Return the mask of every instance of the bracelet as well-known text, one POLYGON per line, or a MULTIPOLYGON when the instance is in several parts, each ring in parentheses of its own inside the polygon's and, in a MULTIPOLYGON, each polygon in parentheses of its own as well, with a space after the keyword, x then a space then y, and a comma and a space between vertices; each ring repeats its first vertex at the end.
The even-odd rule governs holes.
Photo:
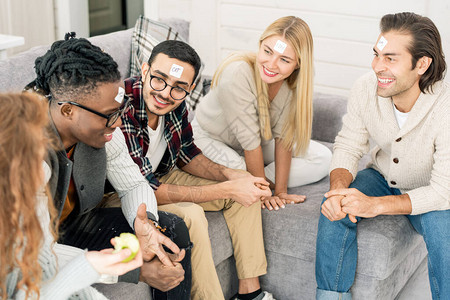
POLYGON ((168 229, 166 227, 164 228, 161 227, 158 223, 159 222, 149 219, 157 229, 161 232, 164 232, 168 229))

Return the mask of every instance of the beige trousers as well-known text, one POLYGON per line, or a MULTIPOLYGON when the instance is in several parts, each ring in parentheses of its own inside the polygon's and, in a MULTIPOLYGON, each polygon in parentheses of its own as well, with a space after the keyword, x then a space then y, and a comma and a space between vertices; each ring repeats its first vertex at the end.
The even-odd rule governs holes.
MULTIPOLYGON (((238 278, 243 279, 256 277, 266 274, 267 265, 264 248, 262 230, 261 207, 259 202, 247 208, 230 199, 220 199, 199 204, 183 202, 158 206, 159 210, 173 213, 184 219, 189 231, 191 240, 194 245, 191 255, 192 271, 192 286, 191 295, 192 299, 224 299, 223 294, 214 264, 208 232, 208 225, 204 211, 218 211, 222 210, 231 236, 238 278)), ((174 170, 159 179, 163 183, 177 185, 199 186, 217 183, 216 182, 191 175, 181 170, 174 170)))

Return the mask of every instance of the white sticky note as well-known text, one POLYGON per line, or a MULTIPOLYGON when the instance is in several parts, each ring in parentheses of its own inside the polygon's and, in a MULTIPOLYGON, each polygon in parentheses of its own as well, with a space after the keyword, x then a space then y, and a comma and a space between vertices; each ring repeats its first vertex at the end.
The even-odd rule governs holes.
POLYGON ((281 54, 283 54, 287 46, 287 44, 279 40, 278 39, 274 47, 274 50, 280 53, 281 54))
POLYGON ((121 87, 118 88, 118 93, 116 97, 115 96, 115 101, 119 102, 117 103, 122 103, 125 93, 125 90, 121 87))
POLYGON ((377 47, 381 52, 387 44, 389 42, 383 37, 385 36, 381 36, 377 44, 377 47))
POLYGON ((182 74, 184 69, 183 67, 176 64, 172 64, 172 66, 170 70, 170 75, 171 75, 177 78, 180 78, 182 74))

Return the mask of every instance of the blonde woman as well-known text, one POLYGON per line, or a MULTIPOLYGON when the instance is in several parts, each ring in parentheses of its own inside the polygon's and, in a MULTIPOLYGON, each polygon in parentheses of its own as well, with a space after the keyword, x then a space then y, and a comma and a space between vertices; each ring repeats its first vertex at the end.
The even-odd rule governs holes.
POLYGON ((49 299, 53 300, 64 299, 85 299, 106 300, 107 298, 90 286, 100 279, 100 274, 121 275, 142 265, 142 251, 130 262, 122 263, 132 252, 128 249, 113 254, 111 248, 100 251, 85 251, 72 247, 56 244, 54 225, 56 211, 44 188, 51 175, 49 166, 43 162, 48 141, 44 129, 48 122, 47 102, 30 92, 22 94, 0 94, 0 264, 0 299, 49 299), (65 247, 65 263, 55 258, 61 248, 65 247))
POLYGON ((255 53, 235 53, 223 61, 214 75, 211 90, 199 104, 192 124, 196 144, 209 159, 234 169, 245 169, 255 176, 264 177, 269 181, 274 192, 273 196, 264 198, 260 204, 270 210, 285 207, 285 203, 296 203, 303 202, 306 196, 287 194, 287 188, 304 185, 321 179, 327 175, 331 157, 331 151, 323 145, 311 140, 312 118, 313 72, 313 40, 309 27, 302 19, 292 16, 277 19, 264 31, 259 41, 259 51, 255 53))

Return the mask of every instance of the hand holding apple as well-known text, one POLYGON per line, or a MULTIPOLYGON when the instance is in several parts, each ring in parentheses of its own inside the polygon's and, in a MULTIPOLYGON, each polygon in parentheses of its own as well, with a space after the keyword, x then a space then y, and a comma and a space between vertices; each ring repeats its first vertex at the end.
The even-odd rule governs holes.
MULTIPOLYGON (((141 250, 139 248, 135 256, 130 260, 124 263, 124 260, 128 259, 132 254, 132 250, 126 248, 119 251, 113 252, 115 251, 111 248, 107 249, 104 249, 100 251, 89 251, 85 253, 86 258, 88 261, 99 274, 122 275, 130 271, 142 266, 143 262, 141 250)), ((111 239, 112 244, 115 244, 114 239, 111 239)))

